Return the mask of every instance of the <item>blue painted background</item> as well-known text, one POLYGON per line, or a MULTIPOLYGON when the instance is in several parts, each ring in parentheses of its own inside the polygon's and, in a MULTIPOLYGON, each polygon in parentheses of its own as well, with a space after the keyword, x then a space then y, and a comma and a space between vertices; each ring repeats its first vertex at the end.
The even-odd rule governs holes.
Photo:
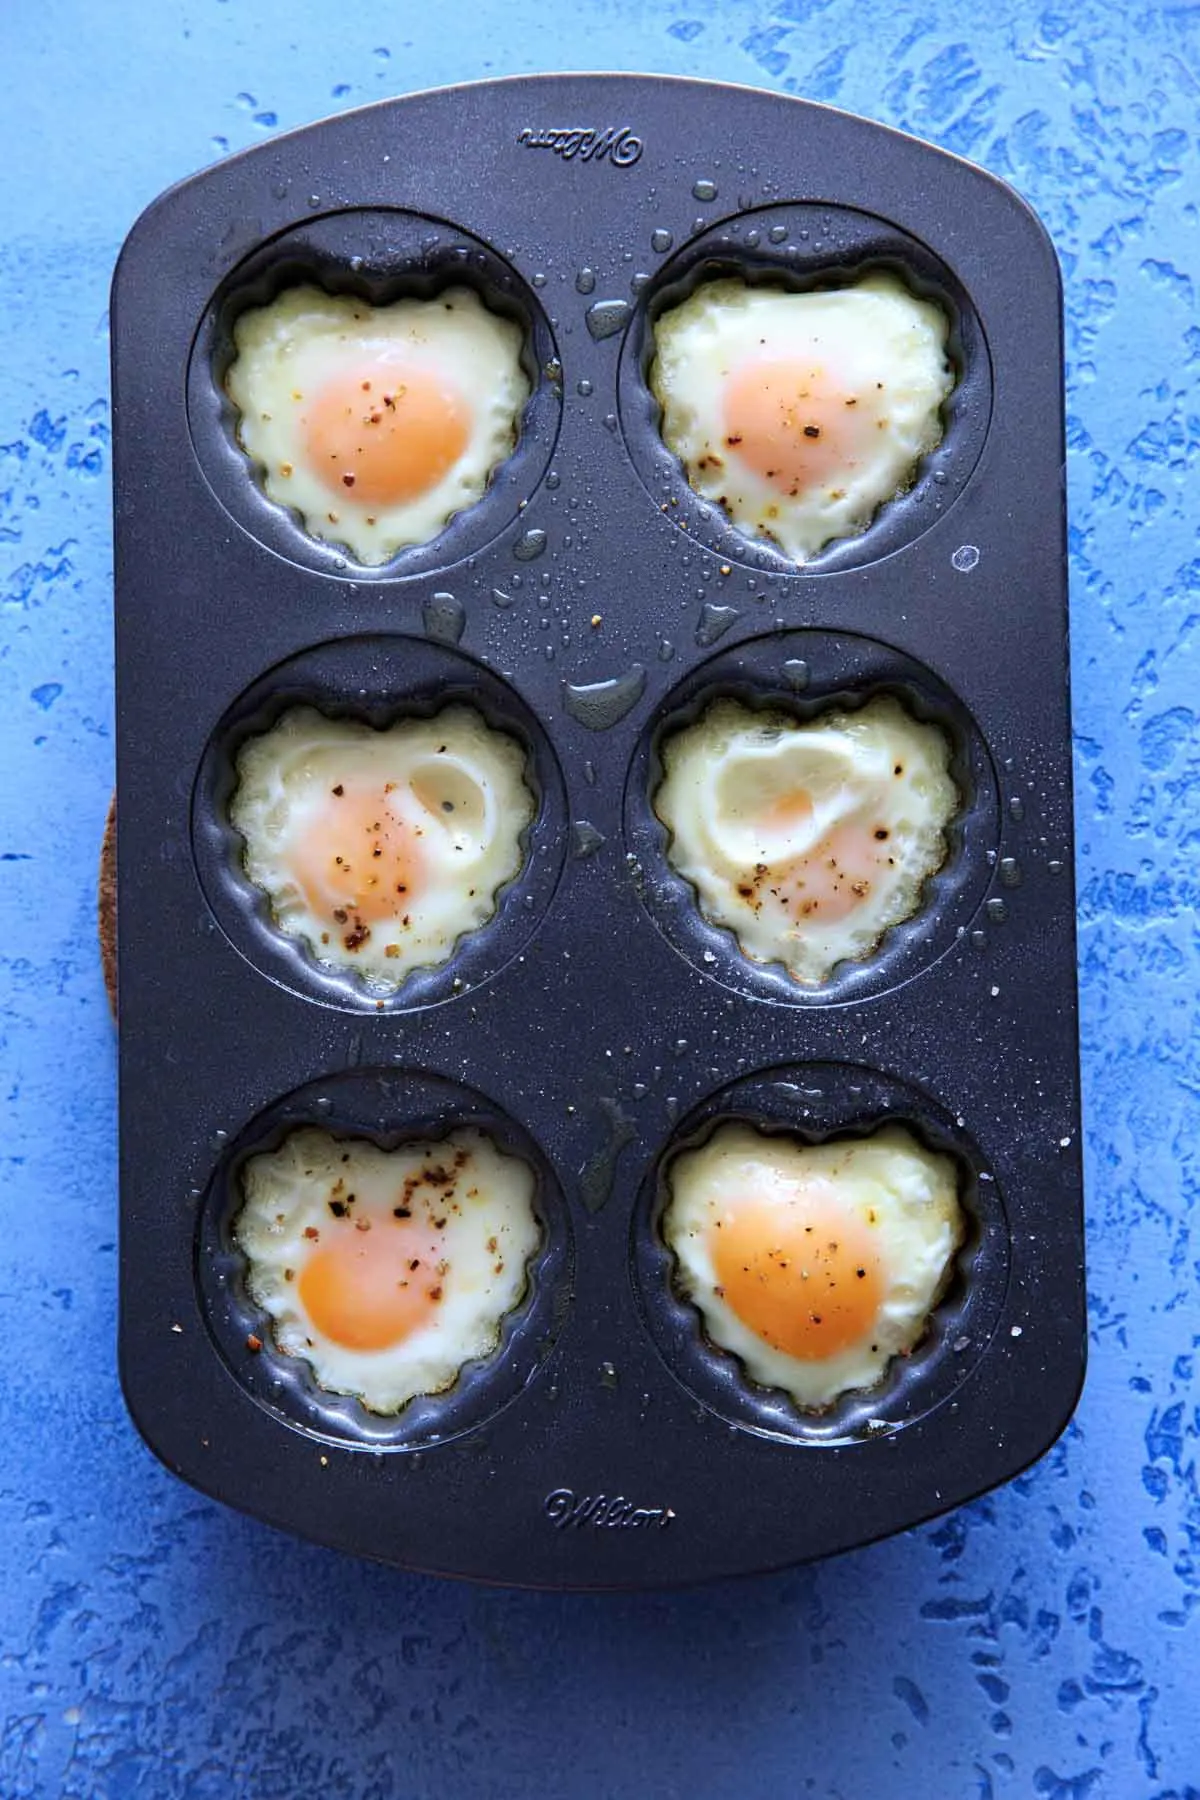
POLYGON ((0 8, 0 928, 0 1218, 0 1798, 193 1800, 555 1795, 885 1797, 902 1794, 1180 1800, 1200 1793, 1200 1488, 1197 1477, 1200 1264, 1190 1216, 1200 1177, 1197 899, 1200 810, 1198 463, 1200 7, 1010 0, 722 0, 454 0, 450 3, 304 0, 10 0, 0 8), (820 1568, 676 1597, 544 1597, 468 1589, 382 1571, 294 1542, 197 1499, 151 1461, 125 1418, 115 1376, 114 1046, 94 945, 94 864, 112 772, 106 288, 120 238, 158 189, 216 156, 331 111, 429 84, 552 67, 653 69, 755 82, 841 104, 930 137, 1013 180, 1048 220, 1067 274, 1073 602, 1090 1221, 1091 1378, 1076 1424, 1043 1465, 1009 1488, 936 1525, 820 1568))

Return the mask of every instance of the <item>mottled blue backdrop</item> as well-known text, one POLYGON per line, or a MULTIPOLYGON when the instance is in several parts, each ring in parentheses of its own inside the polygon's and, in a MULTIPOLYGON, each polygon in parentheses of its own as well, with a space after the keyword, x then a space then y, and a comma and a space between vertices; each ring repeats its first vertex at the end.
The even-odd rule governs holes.
POLYGON ((0 1027, 3 1052, 0 1208, 0 1799, 191 1800, 573 1795, 889 1797, 901 1794, 1135 1799, 1200 1796, 1200 1490, 1197 1473, 1200 1266, 1190 1218, 1200 1179, 1196 905, 1200 778, 1198 473, 1200 6, 901 0, 450 0, 446 3, 304 0, 7 0, 0 10, 0 732, 0 1027), (1029 196, 1054 233, 1067 279, 1073 610, 1090 1242, 1091 1374, 1077 1422, 1046 1461, 1009 1488, 931 1527, 819 1568, 675 1597, 549 1597, 470 1589, 381 1571, 289 1540, 199 1499, 156 1466, 125 1417, 115 1374, 114 1043, 94 943, 94 866, 112 773, 111 584, 106 304, 109 273, 124 231, 158 189, 211 159, 328 112, 430 84, 552 67, 650 69, 764 84, 865 112, 980 160, 1029 196))

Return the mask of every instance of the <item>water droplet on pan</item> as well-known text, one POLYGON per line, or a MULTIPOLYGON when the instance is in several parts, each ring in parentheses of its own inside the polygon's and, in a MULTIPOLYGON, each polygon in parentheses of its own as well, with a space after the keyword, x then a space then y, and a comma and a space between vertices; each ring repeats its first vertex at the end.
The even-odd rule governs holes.
POLYGON ((1018 796, 1013 796, 1009 802, 1009 808, 1010 814, 1015 821, 1021 821, 1024 817, 1024 804, 1022 799, 1018 796))
POLYGON ((810 670, 806 661, 797 658, 786 660, 782 666, 782 673, 789 686, 796 691, 801 691, 808 687, 810 676, 810 670))
POLYGON ((701 609, 695 633, 696 643, 702 647, 707 647, 718 641, 736 622, 740 615, 738 608, 707 603, 701 609))
POLYGON ((547 534, 542 528, 530 528, 513 545, 513 555, 520 561, 533 561, 545 551, 547 544, 547 534))
POLYGON ((787 227, 780 224, 771 227, 768 234, 769 241, 774 244, 779 244, 785 241, 788 235, 787 227))
POLYGON ((585 859, 595 854, 605 844, 605 837, 589 821, 582 819, 572 823, 571 851, 578 859, 585 859))
POLYGON ((985 910, 989 921, 995 924, 1002 924, 1007 918, 1007 905, 1001 897, 993 897, 987 901, 985 910))
POLYGON ((672 233, 664 228, 657 228, 651 233, 651 246, 656 253, 663 254, 671 249, 673 242, 672 233))
POLYGON ((578 271, 575 281, 576 291, 582 295, 587 295, 594 292, 596 284, 596 276, 593 269, 585 266, 578 271))
POLYGON ((636 1135, 636 1124, 613 1099, 603 1098, 598 1104, 608 1123, 608 1140, 580 1171, 580 1197, 586 1209, 593 1213, 600 1211, 610 1198, 621 1153, 636 1135))
POLYGON ((577 392, 580 396, 585 398, 590 396, 593 392, 593 383, 589 380, 585 378, 577 381, 577 392))
POLYGON ((497 607, 504 609, 510 608, 515 604, 516 596, 497 588, 492 590, 492 598, 497 607))
POLYGON ((600 1366, 600 1381, 602 1386, 610 1390, 614 1390, 618 1387, 619 1379, 615 1365, 610 1361, 605 1360, 600 1366))
POLYGON ((439 592, 431 596, 423 605, 423 621, 426 634, 435 640, 452 645, 457 645, 463 636, 466 620, 464 608, 451 593, 439 592))
POLYGON ((701 178, 694 182, 692 190, 693 197, 704 202, 709 202, 716 199, 718 190, 716 185, 711 179, 701 178))
POLYGON ((980 559, 980 550, 975 546, 970 544, 961 546, 955 550, 951 558, 953 567, 959 572, 970 572, 976 567, 980 559))
POLYGON ((641 697, 646 685, 646 671, 643 665, 635 664, 621 676, 593 683, 564 683, 564 704, 567 711, 580 723, 592 730, 603 730, 615 725, 629 713, 641 697))
POLYGON ((599 341, 614 335, 623 329, 630 315, 631 309, 630 303, 622 298, 595 302, 587 311, 585 319, 590 334, 594 340, 599 341))
POLYGON ((1019 885, 1022 879, 1022 872, 1015 858, 1010 857, 1001 858, 999 866, 999 873, 1001 881, 1008 887, 1013 888, 1019 885))

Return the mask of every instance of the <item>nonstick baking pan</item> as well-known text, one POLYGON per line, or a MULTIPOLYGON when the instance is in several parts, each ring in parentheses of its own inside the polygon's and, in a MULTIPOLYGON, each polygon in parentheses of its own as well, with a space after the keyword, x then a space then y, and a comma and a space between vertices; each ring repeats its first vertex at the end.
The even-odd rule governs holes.
POLYGON ((969 164, 875 123, 753 90, 654 77, 550 76, 473 85, 384 102, 271 140, 171 188, 132 228, 114 282, 121 1176, 120 1369, 136 1425, 165 1465, 205 1492, 298 1534, 403 1567, 547 1587, 634 1587, 756 1571, 842 1550, 916 1524, 1019 1473, 1062 1431, 1083 1379, 1084 1344, 1059 276, 1046 232, 1012 190, 969 164), (877 269, 892 268, 947 311, 957 381, 940 445, 867 530, 797 567, 696 496, 662 442, 647 376, 655 317, 714 272, 801 289, 877 269), (306 1364, 276 1351, 232 1229, 245 1159, 304 1123, 389 1146, 466 1125, 477 1124, 533 1167, 543 1244, 495 1354, 391 1417, 317 1387, 306 1364), (227 809, 239 746, 296 702, 377 724, 459 698, 522 742, 538 804, 522 867, 487 928, 384 1000, 283 937, 246 875, 227 809), (678 1292, 659 1225, 672 1156, 730 1117, 816 1142, 898 1121, 957 1160, 969 1235, 923 1342, 876 1387, 814 1414, 749 1381, 678 1292), (721 693, 809 718, 889 692, 948 733, 962 806, 921 912, 816 990, 744 957, 672 870, 651 800, 664 733, 721 693), (433 542, 365 568, 268 499, 238 443, 224 385, 237 315, 299 279, 376 302, 464 281, 523 328, 531 392, 514 457, 433 542))

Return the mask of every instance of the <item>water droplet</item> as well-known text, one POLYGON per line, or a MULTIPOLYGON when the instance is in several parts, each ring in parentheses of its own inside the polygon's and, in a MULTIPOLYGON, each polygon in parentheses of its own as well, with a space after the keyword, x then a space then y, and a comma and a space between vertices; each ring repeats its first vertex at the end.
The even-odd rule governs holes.
POLYGON ((993 897, 987 901, 985 910, 989 921, 994 924, 1002 924, 1008 916, 1006 902, 1001 897, 993 897))
POLYGON ((974 948, 978 950, 983 950, 986 946, 987 941, 985 932, 981 929, 977 928, 971 932, 970 937, 971 942, 974 948))
POLYGON ((718 641, 736 622, 740 616, 739 608, 706 603, 701 608, 694 638, 699 646, 707 647, 718 641))
POLYGON ((610 1361, 605 1360, 600 1366, 600 1381, 602 1386, 610 1390, 615 1390, 618 1386, 619 1379, 615 1365, 610 1361))
POLYGON ((515 604, 516 596, 497 588, 492 590, 492 597, 495 604, 502 609, 510 608, 515 604))
POLYGON ((594 764, 588 759, 584 764, 584 771, 585 779, 589 785, 596 786, 597 778, 597 772, 594 764))
POLYGON ((771 227, 768 234, 769 241, 774 244, 779 244, 784 242, 788 235, 788 228, 780 223, 771 227))
POLYGON ((1060 860, 1054 859, 1049 861, 1048 866, 1049 874, 1056 875, 1063 873, 1064 863, 1060 860))
POLYGON ((943 469, 938 469, 933 472, 932 479, 934 483, 939 486, 943 486, 947 485, 949 478, 948 474, 943 469))
POLYGON ((1022 879, 1022 872, 1015 858, 1009 857, 1001 858, 999 866, 999 873, 1002 883, 1011 888, 1018 887, 1022 879))
POLYGON ((457 645, 463 636, 466 620, 464 608, 454 596, 447 592, 439 592, 431 596, 423 605, 423 620, 426 633, 430 638, 452 645, 457 645))
POLYGON ((1024 817, 1024 803, 1020 796, 1013 796, 1009 802, 1009 808, 1010 814, 1014 820, 1021 821, 1024 817))
POLYGON ((585 378, 578 381, 577 386, 577 393, 582 397, 588 397, 594 392, 592 382, 585 378))
POLYGON ((646 685, 646 670, 642 664, 634 664, 630 670, 618 677, 587 684, 564 683, 564 704, 567 711, 580 723, 591 730, 603 730, 615 725, 629 713, 641 697, 646 685))
POLYGON ((310 194, 308 198, 308 205, 311 209, 315 209, 319 207, 321 203, 320 196, 316 194, 310 194))
POLYGON ((675 654, 675 644, 664 638, 659 641, 658 655, 660 660, 664 662, 672 660, 675 654))
POLYGON ((649 273, 638 271, 630 279, 630 290, 635 294, 640 294, 648 285, 651 279, 649 273))
POLYGON ((624 328, 631 312, 630 303, 623 299, 611 299, 594 303, 587 311, 585 319, 590 334, 594 340, 599 341, 616 334, 624 328))
POLYGON ((586 1209, 593 1213, 601 1210, 611 1196, 618 1161, 623 1150, 636 1136, 636 1124, 613 1099, 601 1098, 599 1105, 608 1125, 608 1140, 585 1165, 580 1174, 580 1197, 586 1209))
POLYGON ((674 1053, 678 1056, 686 1055, 689 1047, 689 1041, 684 1038, 677 1039, 673 1046, 674 1053))
POLYGON ((209 1141, 211 1150, 218 1153, 224 1150, 229 1141, 229 1132, 223 1129, 217 1129, 212 1134, 209 1141))
POLYGON ((644 1099, 649 1091, 648 1085, 643 1082, 637 1082, 632 1085, 631 1092, 631 1096, 636 1102, 644 1099))
POLYGON ((545 486, 550 490, 555 490, 561 485, 561 478, 559 474, 556 470, 550 470, 547 474, 545 480, 545 486))
POLYGON ((802 659, 797 658, 786 660, 782 666, 782 673, 789 686, 798 692, 807 688, 810 678, 810 671, 807 662, 802 659))
POLYGON ((542 528, 530 528, 513 545, 513 554, 518 560, 526 562, 533 561, 543 553, 547 546, 547 534, 542 528))
POLYGON ((960 572, 970 572, 976 567, 980 559, 980 551, 976 546, 967 544, 956 549, 951 558, 953 567, 960 572))
POLYGON ((673 244, 673 237, 671 232, 664 228, 656 228, 651 234, 651 246, 656 253, 663 254, 670 250, 673 244))
POLYGON ((605 844, 605 837, 589 821, 582 819, 573 822, 571 844, 572 852, 578 859, 585 859, 595 854, 605 844))
POLYGON ((314 1103, 314 1110, 321 1115, 328 1115, 332 1110, 332 1100, 326 1096, 321 1096, 316 1099, 314 1103))
POLYGON ((693 197, 703 202, 710 202, 716 199, 718 190, 716 185, 711 179, 701 178, 694 182, 692 190, 693 197))
POLYGON ((540 289, 546 285, 546 275, 542 272, 535 272, 532 276, 532 284, 535 288, 540 289))
POLYGON ((618 420, 615 414, 609 413, 604 416, 603 423, 606 429, 615 434, 618 427, 618 420))
POLYGON ((588 295, 595 291, 596 277, 595 272, 592 268, 585 266, 578 271, 575 281, 576 291, 582 295, 588 295))

